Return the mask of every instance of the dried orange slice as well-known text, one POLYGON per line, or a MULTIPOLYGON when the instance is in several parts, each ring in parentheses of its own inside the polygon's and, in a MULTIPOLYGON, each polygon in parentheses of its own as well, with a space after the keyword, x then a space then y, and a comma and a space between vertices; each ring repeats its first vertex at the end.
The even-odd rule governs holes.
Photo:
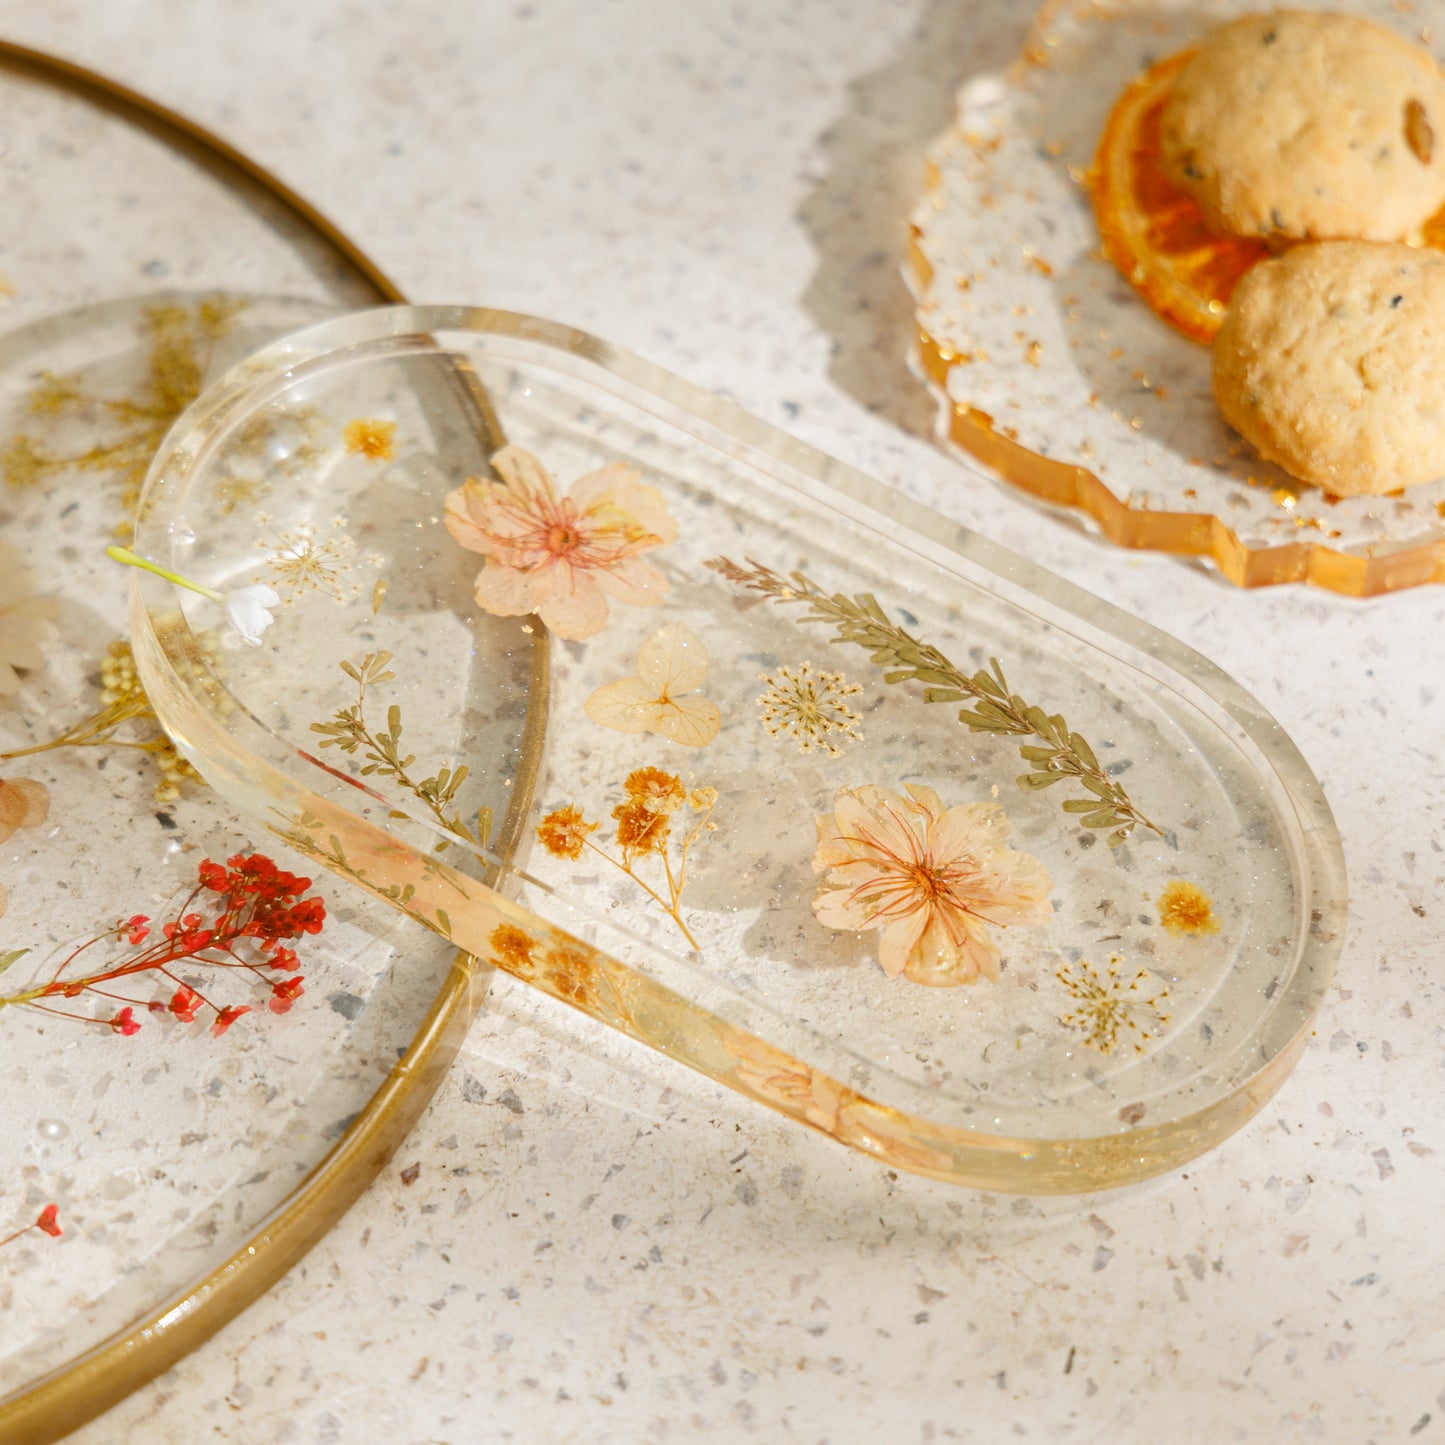
POLYGON ((1091 186, 1096 217, 1107 255, 1161 318, 1193 340, 1210 344, 1221 323, 1231 294, 1243 274, 1271 252, 1259 241, 1221 236, 1209 230, 1196 203, 1163 174, 1159 166, 1161 116, 1173 79, 1195 53, 1187 49, 1160 61, 1125 89, 1110 112, 1095 158, 1091 186))

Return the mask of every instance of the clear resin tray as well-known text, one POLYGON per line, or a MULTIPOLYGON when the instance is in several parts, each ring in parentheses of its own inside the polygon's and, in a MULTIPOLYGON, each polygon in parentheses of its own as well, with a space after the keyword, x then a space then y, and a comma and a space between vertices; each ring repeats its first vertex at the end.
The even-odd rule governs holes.
MULTIPOLYGON (((1445 579, 1445 478, 1392 495, 1335 499, 1264 461, 1222 420, 1211 394, 1209 348, 1176 332, 1154 314, 1104 253, 1089 193, 1090 170, 1106 118, 1123 88, 1157 61, 1194 45, 1216 25, 1262 7, 1248 0, 1052 0, 1040 9, 1018 61, 1006 74, 976 76, 960 89, 954 124, 929 150, 929 192, 914 214, 909 278, 918 300, 914 366, 935 392, 942 436, 1025 493, 1079 513, 1116 545, 1208 558, 1229 581, 1247 587, 1302 581, 1351 596, 1372 595, 1445 579)), ((1391 0, 1352 0, 1337 7, 1374 20, 1441 54, 1424 8, 1391 0)))
POLYGON ((206 393, 174 428, 149 477, 135 550, 190 585, 138 572, 131 629, 144 680, 168 731, 204 776, 270 833, 461 946, 676 1059, 891 1165, 977 1186, 1030 1192, 1077 1191, 1143 1178, 1188 1159, 1240 1126, 1273 1093, 1297 1057, 1337 955, 1345 896, 1338 837, 1316 782, 1279 728, 1226 676, 1178 644, 677 379, 570 329, 493 310, 398 307, 324 323, 259 353, 206 393), (220 670, 195 640, 231 617, 220 670), (536 795, 508 837, 499 827, 533 774, 536 795))

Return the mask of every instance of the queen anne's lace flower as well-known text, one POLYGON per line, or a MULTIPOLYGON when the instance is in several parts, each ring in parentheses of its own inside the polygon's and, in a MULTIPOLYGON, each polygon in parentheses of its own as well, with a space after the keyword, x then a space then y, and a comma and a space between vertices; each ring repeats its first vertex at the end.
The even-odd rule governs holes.
POLYGON ((43 644, 55 639, 56 631, 52 619, 56 608, 53 599, 36 595, 31 571, 22 564, 20 552, 8 544, 0 544, 0 695, 12 695, 18 691, 21 681, 15 669, 34 669, 43 663, 43 644))
POLYGON ((446 498, 446 526, 456 542, 488 559, 475 585, 475 601, 484 611, 501 617, 536 613, 547 627, 564 639, 582 639, 597 633, 608 621, 608 596, 633 606, 659 606, 668 589, 667 580, 640 555, 676 540, 679 533, 659 490, 640 482, 635 467, 616 463, 581 477, 563 497, 537 457, 518 447, 506 447, 491 462, 501 482, 472 479, 446 498))
POLYGON ((890 976, 902 975, 920 984, 951 986, 999 976, 1000 951, 991 934, 994 927, 1043 924, 1053 915, 1047 897, 1052 882, 1042 864, 1030 855, 1006 847, 1010 822, 998 805, 981 803, 945 809, 933 789, 907 784, 904 797, 872 784, 836 792, 834 813, 817 817, 818 842, 813 869, 826 877, 813 905, 817 918, 828 927, 853 930, 881 929, 879 963, 890 976))

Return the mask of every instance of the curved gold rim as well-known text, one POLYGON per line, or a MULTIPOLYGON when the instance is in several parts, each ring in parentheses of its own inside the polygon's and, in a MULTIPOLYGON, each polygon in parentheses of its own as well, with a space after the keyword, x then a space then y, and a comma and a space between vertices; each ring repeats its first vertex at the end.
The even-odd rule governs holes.
MULTIPOLYGON (((1301 582, 1345 596, 1363 598, 1445 581, 1445 538, 1373 557, 1344 552, 1311 540, 1276 546, 1252 547, 1213 513, 1139 509, 1118 498, 1100 478, 1084 466, 1044 456, 1000 433, 987 413, 949 396, 946 383, 957 353, 918 322, 914 354, 918 367, 939 401, 941 428, 948 440, 989 467, 1011 486, 1049 505, 1070 509, 1088 516, 1107 540, 1122 548, 1209 559, 1227 581, 1246 589, 1301 582)), ((932 285, 934 269, 920 247, 915 227, 907 251, 906 270, 916 295, 922 299, 932 285)), ((1019 64, 1039 64, 1038 46, 1030 42, 1019 64)), ((936 195, 939 179, 936 168, 928 166, 927 193, 936 195)), ((1035 40, 1054 7, 1046 6, 1031 33, 1035 40)))
MULTIPOLYGON (((74 1360, 0 1402, 0 1439, 11 1445, 48 1445, 99 1415, 179 1361, 264 1293, 329 1231, 379 1173, 415 1123, 446 1074, 485 995, 492 969, 460 953, 405 1054, 348 1130, 311 1173, 232 1256, 205 1277, 74 1360)), ((175 150, 195 158, 224 180, 248 182, 274 199, 328 245, 383 302, 404 302, 401 291, 350 239, 275 176, 211 133, 134 91, 65 60, 0 40, 0 68, 61 87, 153 134, 175 150)), ((536 629, 543 642, 533 653, 531 701, 517 789, 497 842, 503 856, 518 840, 530 805, 546 718, 549 669, 544 630, 536 629)), ((474 396, 485 417, 490 413, 484 396, 474 396)))

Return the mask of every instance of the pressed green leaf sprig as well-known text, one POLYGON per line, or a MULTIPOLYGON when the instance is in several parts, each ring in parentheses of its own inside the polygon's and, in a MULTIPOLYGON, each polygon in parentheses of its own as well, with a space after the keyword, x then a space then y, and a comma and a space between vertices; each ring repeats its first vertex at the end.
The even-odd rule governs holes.
MULTIPOLYGON (((486 848, 492 824, 491 809, 479 809, 474 827, 463 820, 453 802, 468 773, 466 766, 441 765, 432 775, 417 782, 408 771, 416 761, 414 754, 401 755, 403 725, 401 707, 390 705, 385 730, 373 730, 366 721, 364 709, 368 688, 392 680, 396 675, 387 668, 393 654, 384 651, 366 654, 358 664, 343 660, 338 666, 357 686, 356 702, 334 713, 331 721, 311 723, 311 731, 322 735, 321 747, 336 746, 349 755, 360 752, 365 760, 360 775, 388 778, 418 799, 442 827, 457 838, 478 849, 486 848)), ((444 840, 436 851, 448 846, 444 840)))
POLYGON ((966 674, 935 648, 915 638, 889 619, 872 594, 828 594, 800 571, 782 575, 750 559, 747 568, 721 557, 705 564, 734 584, 780 602, 806 605, 801 620, 825 623, 835 629, 834 641, 859 645, 883 671, 886 683, 918 682, 923 685, 926 703, 972 702, 958 712, 958 718, 970 731, 997 733, 1035 740, 1020 745, 1020 754, 1031 768, 1017 780, 1024 789, 1039 790, 1072 778, 1088 795, 1066 799, 1062 805, 1086 829, 1110 829, 1108 845, 1121 845, 1137 825, 1161 832, 1130 800, 1126 791, 1103 771, 1089 742, 1069 727, 1064 717, 1029 703, 1011 690, 997 658, 990 658, 989 668, 966 674))

